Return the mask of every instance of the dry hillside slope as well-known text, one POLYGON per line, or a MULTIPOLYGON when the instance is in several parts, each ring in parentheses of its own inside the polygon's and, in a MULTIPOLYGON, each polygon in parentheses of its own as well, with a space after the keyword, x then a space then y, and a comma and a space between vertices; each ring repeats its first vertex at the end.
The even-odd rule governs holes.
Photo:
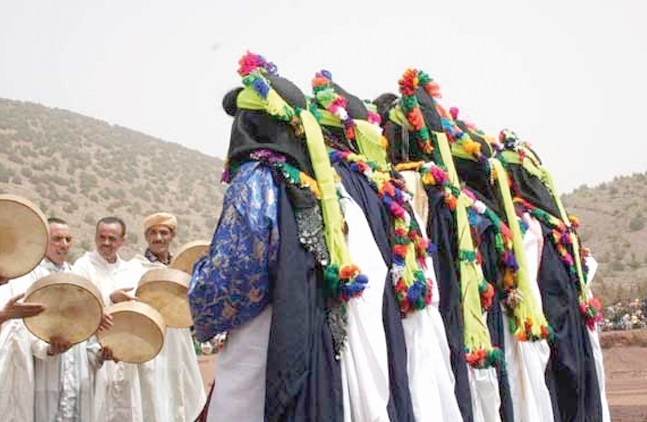
POLYGON ((202 238, 210 239, 220 210, 224 186, 219 183, 223 161, 176 144, 163 141, 138 132, 64 110, 50 108, 31 103, 0 99, 0 193, 14 193, 32 200, 49 216, 60 216, 71 223, 76 236, 73 251, 73 258, 93 246, 94 225, 98 218, 109 215, 121 216, 129 226, 128 243, 124 255, 129 256, 143 247, 142 218, 151 212, 164 211, 175 213, 179 217, 178 245, 186 241, 202 238))
POLYGON ((580 233, 585 246, 589 247, 600 264, 594 283, 596 294, 600 295, 606 304, 638 297, 647 298, 647 172, 628 176, 618 176, 611 181, 594 187, 583 186, 563 197, 567 210, 581 219, 580 233))

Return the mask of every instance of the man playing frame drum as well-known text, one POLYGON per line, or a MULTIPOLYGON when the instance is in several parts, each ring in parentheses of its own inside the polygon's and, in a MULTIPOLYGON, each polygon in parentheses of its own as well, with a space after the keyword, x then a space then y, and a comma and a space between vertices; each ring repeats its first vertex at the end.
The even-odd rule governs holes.
POLYGON ((190 329, 191 321, 187 295, 189 275, 175 269, 167 268, 172 258, 170 247, 175 237, 178 222, 174 215, 166 213, 155 213, 144 218, 144 232, 148 247, 143 255, 136 258, 148 272, 142 276, 137 293, 139 299, 159 308, 160 312, 165 316, 167 327, 164 345, 161 352, 141 371, 151 371, 151 376, 142 377, 142 381, 152 381, 153 396, 148 398, 144 397, 144 413, 149 421, 193 421, 198 415, 206 399, 190 329), (154 292, 154 289, 162 289, 173 285, 173 291, 178 294, 174 297, 171 291, 165 297, 177 301, 176 309, 182 309, 186 306, 188 325, 182 316, 175 321, 155 302, 155 296, 161 296, 163 292, 154 292))
MULTIPOLYGON (((135 299, 130 292, 136 285, 143 270, 139 264, 133 261, 125 261, 120 257, 118 252, 125 242, 126 228, 125 223, 117 217, 104 217, 97 223, 95 237, 96 251, 87 252, 74 263, 73 272, 87 278, 97 285, 101 291, 104 306, 135 299)), ((125 422, 150 420, 142 411, 142 396, 150 394, 140 382, 140 364, 107 361, 97 373, 95 384, 95 399, 94 420, 98 422, 125 422)))

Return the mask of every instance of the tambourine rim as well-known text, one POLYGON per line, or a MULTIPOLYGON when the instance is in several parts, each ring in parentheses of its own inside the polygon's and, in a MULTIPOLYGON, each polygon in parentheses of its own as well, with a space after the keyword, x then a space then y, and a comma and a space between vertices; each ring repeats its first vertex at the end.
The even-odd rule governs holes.
POLYGON ((40 209, 32 201, 20 196, 12 194, 0 194, 0 202, 11 202, 19 204, 33 214, 42 224, 42 228, 44 229, 45 239, 40 257, 32 267, 25 272, 23 268, 20 271, 9 274, 0 274, 4 277, 14 279, 28 274, 35 269, 45 256, 47 252, 47 248, 49 243, 49 229, 47 219, 40 209))
MULTIPOLYGON (((23 300, 26 303, 34 303, 29 301, 29 300, 33 294, 49 287, 55 286, 66 285, 81 287, 87 291, 91 297, 96 303, 100 311, 98 320, 96 324, 96 328, 86 337, 81 340, 71 343, 73 345, 78 344, 86 340, 96 333, 101 323, 104 307, 101 299, 101 295, 97 287, 90 281, 82 276, 71 273, 53 273, 39 279, 33 284, 28 289, 23 300), (61 277, 59 276, 71 276, 88 282, 91 288, 89 289, 84 286, 65 280, 57 281, 57 284, 45 284, 51 278, 61 277)), ((35 318, 45 316, 42 314, 31 317, 23 318, 24 325, 33 335, 46 342, 49 343, 50 339, 44 338, 33 330, 30 323, 35 318)))
MULTIPOLYGON (((154 311, 153 317, 146 315, 155 324, 153 324, 160 335, 161 341, 153 356, 149 359, 141 361, 137 361, 125 359, 119 359, 119 361, 123 362, 136 364, 150 361, 154 359, 158 356, 164 346, 166 337, 165 332, 166 325, 162 315, 152 306, 144 302, 136 300, 132 300, 130 301, 126 301, 113 304, 105 308, 105 313, 112 315, 116 313, 125 312, 134 312, 134 310, 129 308, 127 305, 134 305, 136 307, 143 305, 153 311, 154 311)), ((104 331, 97 331, 97 338, 100 344, 103 346, 101 339, 109 330, 104 331)), ((136 313, 139 315, 143 315, 143 313, 136 313)))

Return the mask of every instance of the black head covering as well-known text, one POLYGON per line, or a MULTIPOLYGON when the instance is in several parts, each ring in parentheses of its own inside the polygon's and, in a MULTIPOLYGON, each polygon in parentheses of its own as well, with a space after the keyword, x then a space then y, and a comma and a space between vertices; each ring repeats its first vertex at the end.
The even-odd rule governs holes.
POLYGON ((465 122, 457 119, 455 121, 458 127, 464 132, 468 133, 472 140, 481 144, 481 150, 482 154, 488 158, 492 157, 492 148, 489 142, 484 138, 477 133, 471 131, 465 122))
MULTIPOLYGON (((312 176, 313 174, 305 141, 296 136, 291 125, 281 121, 261 110, 249 110, 239 109, 236 105, 236 97, 243 88, 236 88, 224 96, 223 107, 228 114, 234 116, 234 121, 232 125, 228 157, 229 164, 232 168, 249 160, 249 154, 258 149, 267 149, 284 155, 290 164, 312 176)), ((272 86, 285 101, 293 107, 306 108, 305 96, 293 83, 286 79, 275 75, 266 75, 272 86)))
MULTIPOLYGON (((412 134, 404 128, 393 122, 389 118, 389 113, 391 109, 398 106, 399 97, 391 93, 383 93, 373 101, 376 105, 378 114, 381 116, 383 130, 388 142, 387 154, 391 163, 396 164, 414 161, 428 161, 432 158, 422 151, 419 145, 416 145, 412 138, 412 134)), ((425 117, 425 122, 429 130, 441 128, 440 117, 435 110, 433 99, 422 88, 418 88, 416 96, 425 117), (424 96, 424 106, 420 101, 424 96), (424 114, 425 109, 428 113, 428 116, 424 114)))
MULTIPOLYGON (((343 128, 328 126, 322 123, 322 132, 327 143, 334 148, 339 150, 346 151, 346 150, 358 153, 359 151, 358 147, 355 142, 351 142, 346 139, 343 128)), ((368 117, 368 111, 363 101, 356 96, 350 93, 334 82, 331 84, 334 91, 346 99, 346 110, 350 117, 354 119, 366 120, 368 117)), ((315 100, 320 107, 324 108, 324 106, 318 102, 315 97, 315 100)))
MULTIPOLYGON (((549 188, 538 178, 524 169, 522 165, 510 163, 505 166, 513 182, 513 188, 515 193, 531 203, 556 217, 560 217, 559 209, 549 188)), ((505 149, 514 151, 520 141, 513 132, 504 130, 501 133, 502 142, 505 149)))
MULTIPOLYGON (((503 208, 498 196, 497 191, 490 181, 491 172, 487 161, 480 161, 461 158, 454 155, 454 162, 459 177, 475 195, 497 214, 501 216, 503 213, 503 208)), ((476 142, 481 144, 484 155, 491 157, 491 148, 487 140, 469 131, 470 138, 476 142)), ((455 120, 458 127, 466 133, 469 129, 465 123, 460 120, 455 120)))

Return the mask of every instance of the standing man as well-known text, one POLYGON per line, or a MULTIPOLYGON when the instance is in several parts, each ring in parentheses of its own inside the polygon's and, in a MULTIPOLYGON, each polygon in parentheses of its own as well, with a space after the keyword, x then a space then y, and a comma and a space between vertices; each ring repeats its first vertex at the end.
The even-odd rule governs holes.
MULTIPOLYGON (((143 270, 139 264, 133 261, 125 261, 119 255, 119 251, 126 241, 126 225, 119 217, 104 217, 97 222, 95 238, 96 251, 87 252, 74 263, 73 272, 87 278, 97 285, 101 291, 104 305, 108 306, 115 303, 135 299, 130 291, 136 287, 143 270)), ((142 410, 142 394, 139 377, 139 365, 122 362, 107 361, 97 373, 95 384, 95 422, 141 422, 145 420, 142 410)))
MULTIPOLYGON (((206 398, 191 333, 189 328, 175 328, 167 327, 164 345, 161 351, 152 361, 148 362, 140 368, 140 377, 143 391, 154 391, 154 396, 143 396, 144 413, 149 421, 170 422, 192 422, 198 416, 206 398), (154 385, 148 386, 144 384, 152 381, 154 385)), ((172 256, 169 250, 177 230, 177 217, 168 213, 156 213, 144 218, 144 233, 148 246, 143 256, 137 256, 145 271, 155 268, 163 268, 170 264, 172 256)))
MULTIPOLYGON (((35 422, 46 422, 54 420, 85 421, 92 421, 94 374, 101 364, 101 347, 95 338, 82 342, 71 347, 65 339, 53 339, 49 344, 31 335, 31 345, 34 358, 34 412, 35 422)), ((65 260, 69 252, 73 238, 69 225, 61 218, 48 218, 50 236, 46 256, 40 264, 30 275, 31 283, 49 274, 60 272, 71 272, 71 267, 65 260)))

